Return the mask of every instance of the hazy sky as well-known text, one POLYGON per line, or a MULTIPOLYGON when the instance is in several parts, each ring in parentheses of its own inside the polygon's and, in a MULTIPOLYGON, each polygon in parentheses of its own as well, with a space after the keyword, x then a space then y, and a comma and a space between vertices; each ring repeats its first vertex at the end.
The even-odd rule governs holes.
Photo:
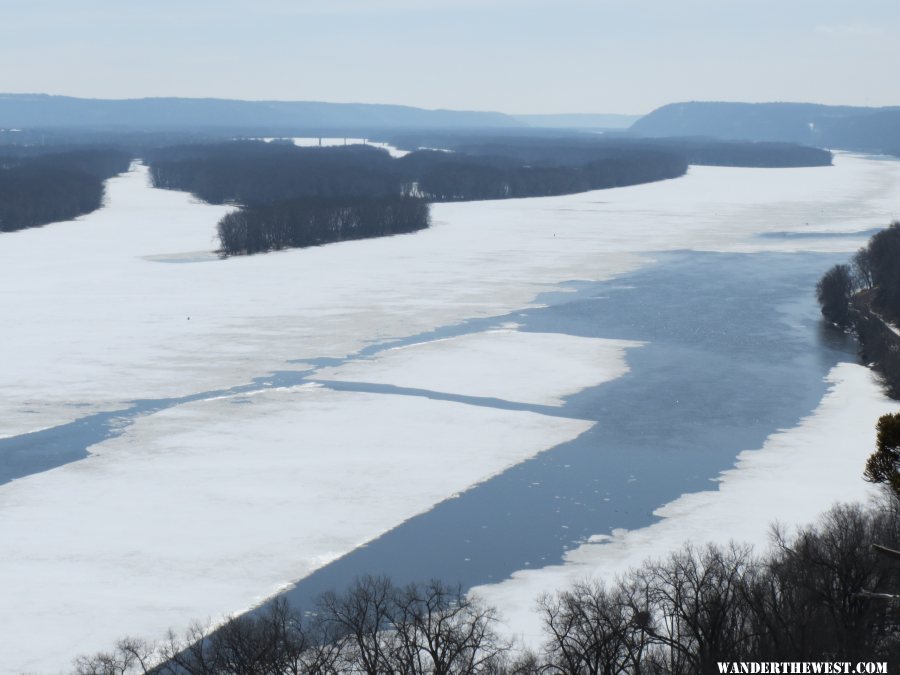
POLYGON ((897 42, 900 31, 900 0, 417 0, 0 0, 0 92, 37 92, 107 98, 174 96, 375 102, 521 113, 586 112, 644 113, 664 103, 681 100, 786 100, 869 105, 900 105, 897 42))

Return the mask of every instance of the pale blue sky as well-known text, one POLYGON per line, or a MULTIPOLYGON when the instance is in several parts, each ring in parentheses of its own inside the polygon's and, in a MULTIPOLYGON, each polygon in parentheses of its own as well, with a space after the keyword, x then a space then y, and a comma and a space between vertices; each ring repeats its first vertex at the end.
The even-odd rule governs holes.
POLYGON ((0 0, 0 92, 37 92, 107 98, 177 96, 374 102, 523 113, 588 112, 644 113, 664 103, 681 100, 786 100, 867 105, 900 105, 897 46, 900 35, 900 0, 558 0, 551 2, 527 0, 107 0, 0 0))

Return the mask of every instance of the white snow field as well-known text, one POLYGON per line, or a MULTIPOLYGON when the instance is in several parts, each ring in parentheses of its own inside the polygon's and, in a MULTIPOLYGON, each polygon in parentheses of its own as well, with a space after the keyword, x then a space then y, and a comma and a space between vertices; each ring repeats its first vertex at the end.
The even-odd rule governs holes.
POLYGON ((612 536, 598 536, 566 554, 564 563, 535 570, 521 570, 505 581, 472 589, 480 597, 499 608, 504 618, 503 628, 525 644, 536 646, 543 642, 540 617, 536 610, 538 596, 566 589, 578 580, 599 579, 609 583, 628 569, 681 548, 686 543, 749 543, 763 551, 769 543, 770 526, 777 522, 791 527, 813 522, 836 502, 866 501, 877 494, 877 489, 861 480, 862 468, 875 443, 874 423, 880 415, 898 411, 898 402, 886 397, 867 368, 853 363, 841 363, 828 374, 831 387, 816 410, 796 427, 770 435, 761 449, 742 451, 734 469, 721 473, 717 489, 684 495, 653 512, 662 520, 643 529, 615 531, 612 536))
POLYGON ((290 368, 286 361, 326 356, 343 357, 374 341, 412 335, 470 318, 500 315, 528 305, 541 292, 572 279, 605 279, 638 266, 656 251, 689 248, 711 250, 855 250, 864 239, 754 238, 752 234, 768 231, 863 231, 890 221, 900 200, 899 162, 838 155, 834 167, 799 169, 748 169, 693 167, 683 179, 561 197, 434 205, 432 228, 414 234, 216 261, 214 227, 227 208, 198 203, 187 194, 149 189, 144 166, 108 182, 108 207, 75 221, 4 234, 0 251, 0 310, 6 323, 0 337, 1 353, 16 355, 4 361, 0 389, 0 438, 69 422, 92 411, 122 408, 130 399, 175 397, 238 384, 276 369, 290 368))
POLYGON ((324 138, 296 137, 292 139, 295 145, 308 147, 317 145, 328 146, 351 145, 362 144, 386 150, 391 157, 398 158, 403 157, 409 153, 409 151, 401 150, 386 142, 372 141, 362 138, 324 138))
POLYGON ((621 376, 628 371, 624 349, 641 346, 638 342, 619 340, 601 340, 557 334, 521 332, 510 327, 389 349, 370 360, 353 361, 339 367, 319 369, 314 379, 374 383, 542 405, 560 406, 564 396, 621 376), (526 353, 535 357, 524 360, 526 353))
MULTIPOLYGON (((0 486, 0 672, 65 670, 75 654, 105 648, 124 633, 153 637, 191 621, 236 612, 410 517, 517 462, 581 433, 588 423, 552 416, 404 396, 348 393, 305 387, 234 397, 217 396, 215 390, 242 384, 277 370, 308 369, 303 360, 351 355, 372 343, 410 336, 469 319, 500 316, 531 305, 538 294, 570 280, 609 278, 639 266, 664 249, 854 251, 864 238, 756 238, 759 232, 855 232, 886 224, 900 201, 900 163, 839 154, 834 167, 778 170, 695 167, 681 180, 562 197, 435 205, 432 228, 415 234, 223 260, 213 255, 215 223, 228 209, 198 203, 183 193, 152 190, 143 166, 108 182, 108 206, 82 219, 0 236, 0 354, 0 436, 13 436, 74 420, 95 411, 120 409, 133 400, 211 393, 203 400, 139 418, 122 436, 93 446, 89 458, 0 486)), ((341 377, 544 404, 623 373, 630 343, 520 333, 507 329, 396 350, 338 369, 341 377), (518 370, 542 361, 539 383, 524 385, 518 370), (519 385, 496 387, 496 377, 519 385)), ((856 422, 868 429, 885 404, 851 367, 836 386, 856 422)), ((828 480, 855 485, 845 466, 822 462, 828 480)), ((829 455, 842 451, 839 434, 822 434, 829 455)), ((798 499, 819 489, 807 483, 792 488, 798 499)), ((646 540, 644 557, 669 545, 646 540)), ((827 398, 815 420, 832 416, 827 398)))
MULTIPOLYGON (((339 137, 294 137, 290 139, 296 145, 302 147, 329 147, 351 145, 368 145, 377 148, 387 150, 391 157, 399 158, 409 154, 409 151, 401 150, 390 144, 385 142, 373 141, 363 138, 339 137)), ((271 142, 277 139, 271 137, 262 139, 267 142, 271 142)))
POLYGON ((141 419, 123 437, 94 446, 91 458, 8 484, 0 493, 0 583, 3 601, 0 611, 0 672, 53 671, 66 667, 75 655, 108 648, 123 632, 161 640, 170 626, 180 631, 193 619, 204 620, 247 609, 286 585, 456 493, 590 427, 589 422, 412 397, 336 392, 309 385, 248 396, 228 397, 189 404, 141 419))

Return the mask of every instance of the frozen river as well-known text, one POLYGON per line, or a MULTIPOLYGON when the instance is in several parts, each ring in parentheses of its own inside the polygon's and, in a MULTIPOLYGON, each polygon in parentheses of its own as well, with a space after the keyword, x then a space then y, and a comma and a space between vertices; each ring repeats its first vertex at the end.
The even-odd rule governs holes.
POLYGON ((81 220, 3 236, 0 246, 0 310, 8 320, 0 340, 5 359, 0 386, 0 573, 0 671, 59 671, 78 653, 105 648, 124 633, 158 638, 168 628, 242 611, 286 590, 298 602, 363 573, 387 573, 399 581, 436 577, 474 587, 500 606, 515 633, 534 635, 528 614, 536 593, 579 574, 609 574, 691 537, 763 539, 768 517, 802 523, 839 496, 865 497, 856 466, 868 452, 876 415, 893 408, 854 359, 853 345, 821 326, 811 291, 819 275, 889 220, 900 199, 900 167, 894 161, 839 155, 835 167, 787 170, 694 167, 682 180, 562 197, 434 206, 434 227, 419 234, 221 261, 210 255, 215 222, 226 210, 148 187, 142 166, 110 182, 108 207, 81 220), (807 458, 780 449, 816 445, 820 479, 790 486, 794 502, 768 498, 757 522, 746 517, 747 502, 730 498, 732 485, 776 482, 753 457, 765 458, 780 475, 807 458), (719 520, 700 522, 690 507, 691 495, 719 520), (828 433, 827 422, 840 419, 841 433, 828 433))
MULTIPOLYGON (((660 255, 656 263, 612 281, 573 284, 574 292, 545 295, 546 307, 530 309, 503 317, 523 331, 623 340, 644 345, 627 351, 628 372, 617 379, 571 394, 559 410, 541 412, 597 422, 589 431, 524 462, 409 521, 375 541, 314 573, 288 594, 299 606, 309 606, 311 597, 330 588, 341 588, 364 573, 386 574, 403 583, 433 576, 471 586, 505 578, 517 570, 561 562, 563 553, 592 536, 643 527, 654 521, 652 511, 682 494, 708 489, 720 472, 731 467, 740 451, 759 447, 774 430, 793 427, 816 407, 828 388, 825 376, 841 361, 855 361, 855 345, 847 336, 822 326, 813 291, 821 272, 844 257, 832 254, 786 253, 733 254, 680 252, 660 255)), ((397 392, 385 385, 345 382, 328 384, 345 390, 397 392)), ((408 396, 440 396, 440 392, 424 389, 399 389, 408 396)), ((496 406, 498 401, 473 399, 471 405, 496 406)), ((520 366, 528 374, 532 364, 523 361, 520 366)), ((484 330, 478 323, 465 329, 484 330)))

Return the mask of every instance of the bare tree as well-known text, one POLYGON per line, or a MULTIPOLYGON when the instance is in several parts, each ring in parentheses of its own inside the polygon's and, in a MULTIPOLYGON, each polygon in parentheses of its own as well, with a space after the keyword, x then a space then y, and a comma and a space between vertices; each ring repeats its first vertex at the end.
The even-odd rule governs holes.
POLYGON ((496 610, 465 594, 460 586, 450 587, 435 579, 424 585, 411 584, 397 593, 392 617, 393 633, 396 637, 394 653, 400 672, 429 673, 436 675, 464 674, 487 672, 497 663, 509 649, 509 645, 498 637, 495 631, 497 621, 496 610))
POLYGON ((154 663, 155 649, 147 642, 138 638, 125 638, 118 641, 113 651, 109 652, 103 652, 90 656, 80 656, 75 659, 75 668, 74 675, 129 675, 134 673, 145 674, 149 673, 154 663))
POLYGON ((833 265, 818 282, 816 289, 817 297, 822 313, 828 320, 841 327, 847 327, 851 325, 850 301, 853 289, 853 282, 848 265, 833 265))
POLYGON ((817 523, 791 534, 775 527, 772 551, 759 559, 748 546, 687 546, 659 562, 647 562, 610 586, 586 580, 539 600, 546 640, 542 651, 511 658, 511 644, 498 636, 496 611, 457 587, 434 581, 398 589, 385 577, 363 577, 342 594, 326 593, 310 617, 292 611, 283 599, 217 627, 195 623, 181 637, 172 633, 158 648, 136 639, 121 640, 112 651, 76 659, 74 675, 336 675, 343 673, 415 675, 537 675, 542 672, 575 675, 704 675, 717 672, 721 661, 848 660, 900 660, 900 604, 891 600, 900 590, 900 567, 895 558, 874 553, 873 542, 893 550, 900 548, 900 498, 886 489, 884 499, 869 509, 853 505, 835 506, 817 523))
POLYGON ((390 661, 392 634, 387 631, 391 626, 394 588, 389 579, 382 577, 365 576, 357 580, 346 593, 339 595, 333 592, 326 593, 318 600, 318 618, 326 635, 340 646, 340 655, 348 670, 356 670, 372 675, 393 671, 390 661))
POLYGON ((867 247, 864 247, 859 249, 852 259, 851 266, 854 283, 857 289, 866 290, 874 288, 874 280, 871 256, 867 247))
POLYGON ((550 637, 546 647, 552 663, 562 672, 574 674, 609 675, 622 672, 633 661, 631 633, 633 627, 628 604, 608 591, 602 583, 583 581, 577 583, 570 589, 551 597, 545 596, 539 601, 546 631, 550 637))
POLYGON ((724 549, 711 545, 701 549, 687 546, 664 561, 647 565, 635 578, 637 588, 647 600, 648 621, 646 627, 651 642, 664 648, 666 671, 673 673, 718 673, 716 663, 721 660, 734 659, 747 652, 750 638, 751 618, 745 601, 744 582, 753 563, 752 551, 746 547, 731 546, 724 549))
POLYGON ((184 635, 180 637, 170 630, 167 635, 166 639, 161 646, 162 664, 159 669, 160 675, 216 675, 220 672, 215 656, 212 637, 213 627, 209 622, 205 623, 195 622, 185 631, 184 635))

